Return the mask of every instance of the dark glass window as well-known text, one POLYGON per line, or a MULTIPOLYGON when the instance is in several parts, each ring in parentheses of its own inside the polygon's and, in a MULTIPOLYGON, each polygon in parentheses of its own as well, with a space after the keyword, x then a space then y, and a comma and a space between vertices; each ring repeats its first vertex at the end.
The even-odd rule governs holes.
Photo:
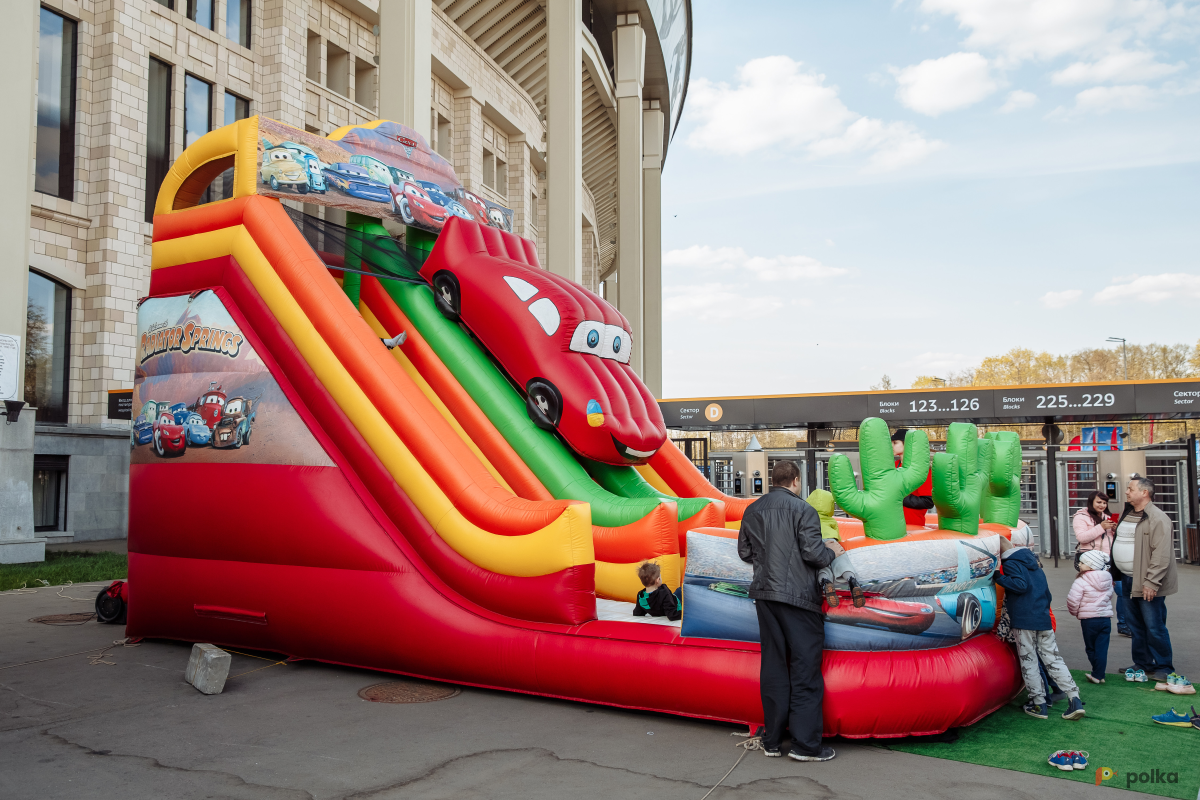
POLYGON ((36 421, 41 422, 67 423, 71 291, 67 287, 34 272, 29 272, 25 364, 25 402, 37 408, 36 421))
POLYGON ((171 87, 172 83, 171 66, 151 57, 149 65, 147 109, 148 121, 147 144, 147 176, 145 220, 153 222, 154 207, 160 187, 171 165, 171 87))
POLYGON ((42 7, 40 15, 37 112, 36 171, 35 187, 37 191, 69 200, 73 200, 75 130, 76 23, 42 7))
MULTIPOLYGON (((212 104, 212 85, 189 74, 185 78, 184 139, 184 148, 190 146, 211 130, 212 104)), ((212 189, 210 185, 200 197, 199 203, 203 204, 212 201, 212 189)))
POLYGON ((163 6, 169 9, 173 9, 174 8, 173 4, 173 0, 155 0, 158 4, 163 6))
POLYGON ((187 11, 186 16, 199 25, 210 30, 213 30, 213 0, 187 0, 187 11))
POLYGON ((64 530, 68 465, 70 457, 58 455, 34 455, 34 477, 32 489, 35 532, 64 530))
POLYGON ((251 10, 252 0, 228 0, 226 10, 226 37, 246 48, 251 48, 251 10))
MULTIPOLYGON (((223 125, 228 125, 249 116, 249 101, 245 99, 229 93, 225 93, 225 100, 223 125)), ((231 168, 222 173, 221 180, 221 199, 229 199, 233 197, 234 170, 231 168)))

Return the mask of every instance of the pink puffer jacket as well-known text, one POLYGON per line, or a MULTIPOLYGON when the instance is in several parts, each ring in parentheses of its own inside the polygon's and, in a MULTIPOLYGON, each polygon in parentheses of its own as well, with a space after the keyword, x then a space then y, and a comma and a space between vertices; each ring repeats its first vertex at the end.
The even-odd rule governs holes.
POLYGON ((1111 550, 1114 534, 1105 531, 1101 525, 1094 522, 1086 508, 1081 508, 1074 515, 1072 521, 1074 535, 1078 543, 1077 551, 1082 551, 1098 549, 1111 557, 1111 550))
POLYGON ((1113 590, 1112 576, 1106 570, 1087 570, 1079 574, 1074 581, 1068 594, 1066 603, 1069 612, 1079 619, 1104 618, 1113 617, 1111 598, 1113 590))

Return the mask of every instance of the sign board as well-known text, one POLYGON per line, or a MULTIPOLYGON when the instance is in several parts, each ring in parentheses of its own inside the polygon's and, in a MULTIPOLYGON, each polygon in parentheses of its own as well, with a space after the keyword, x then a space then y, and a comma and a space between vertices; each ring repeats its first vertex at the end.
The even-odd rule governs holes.
POLYGON ((107 417, 111 420, 132 420, 133 389, 108 390, 108 410, 107 417))
POLYGON ((937 389, 887 392, 675 400, 658 401, 668 428, 710 430, 747 428, 854 427, 867 417, 877 416, 897 425, 938 425, 956 421, 983 423, 1040 423, 1051 417, 1058 422, 1103 421, 1141 419, 1200 418, 1200 380, 1177 380, 1140 383, 1085 384, 937 389), (721 409, 715 417, 712 408, 721 409))
POLYGON ((20 341, 19 337, 0 333, 0 400, 13 400, 18 399, 18 377, 21 354, 20 341))
POLYGON ((513 212, 464 188, 449 162, 430 148, 424 138, 414 130, 391 120, 338 129, 328 139, 260 116, 257 168, 257 193, 266 196, 334 207, 371 217, 390 219, 437 234, 452 215, 512 232, 513 212))

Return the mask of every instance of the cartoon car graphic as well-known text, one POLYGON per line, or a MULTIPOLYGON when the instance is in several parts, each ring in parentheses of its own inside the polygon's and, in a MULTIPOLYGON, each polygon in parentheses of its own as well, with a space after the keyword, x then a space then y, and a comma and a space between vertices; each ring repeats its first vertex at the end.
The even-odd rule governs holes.
POLYGON ((148 400, 144 404, 142 408, 138 413, 149 421, 153 421, 157 416, 160 405, 165 408, 167 404, 152 400, 148 400))
POLYGON ((831 623, 881 629, 899 633, 915 635, 923 633, 933 624, 936 612, 928 603, 898 601, 882 597, 867 597, 865 606, 856 609, 851 603, 844 602, 826 612, 826 620, 831 623))
POLYGON ((484 201, 466 189, 458 189, 455 193, 457 197, 472 215, 475 221, 483 225, 490 225, 491 221, 489 216, 487 207, 484 201))
POLYGON ((212 447, 238 449, 250 441, 253 422, 256 416, 256 406, 259 398, 249 399, 240 396, 229 399, 226 403, 223 415, 212 432, 212 447))
POLYGON ((307 169, 294 158, 292 151, 286 148, 277 147, 264 150, 260 167, 260 176, 262 181, 268 184, 273 191, 280 191, 280 186, 290 186, 301 194, 307 194, 309 190, 309 178, 307 169))
POLYGON ((210 443, 213 433, 202 416, 194 411, 186 411, 176 415, 176 420, 184 426, 189 445, 205 445, 210 443))
POLYGON ((525 390, 529 417, 540 427, 559 433, 569 446, 589 459, 623 465, 645 462, 666 440, 666 428, 656 401, 629 365, 633 340, 626 319, 603 299, 580 286, 539 267, 534 243, 509 233, 453 217, 446 224, 420 274, 432 284, 438 309, 449 319, 462 322, 481 340, 516 384, 525 390))
POLYGON ((511 226, 508 217, 497 207, 488 207, 488 213, 490 224, 494 227, 511 232, 511 226))
POLYGON ((445 193, 438 184, 432 181, 415 181, 428 194, 432 201, 446 210, 447 218, 451 215, 470 220, 474 219, 473 215, 460 203, 445 193))
POLYGON ((415 176, 411 173, 385 163, 373 157, 364 155, 352 155, 349 163, 365 168, 372 179, 387 185, 398 185, 406 181, 415 181, 415 176))
POLYGON ((448 215, 445 209, 434 201, 417 183, 405 181, 402 185, 390 185, 392 210, 407 224, 413 224, 439 231, 442 227, 448 215))
POLYGON ((226 394, 215 381, 210 383, 208 390, 197 399, 193 407, 196 412, 201 416, 211 431, 221 419, 226 402, 226 394))
POLYGON ((159 414, 153 426, 152 439, 157 455, 163 457, 169 455, 182 455, 186 450, 187 443, 183 425, 177 424, 174 415, 164 408, 159 414))
POLYGON ((939 593, 934 599, 944 612, 961 625, 961 638, 965 640, 979 630, 988 630, 994 626, 996 614, 996 595, 994 587, 988 583, 965 591, 939 593))
POLYGON ((309 189, 321 194, 326 193, 326 185, 322 169, 322 165, 319 158, 313 150, 305 145, 289 141, 280 143, 279 148, 286 148, 291 151, 294 159, 306 169, 308 177, 309 189))
POLYGON ((350 196, 377 202, 390 203, 391 196, 389 184, 373 179, 365 167, 345 162, 340 162, 332 165, 324 171, 327 182, 335 188, 350 196))
POLYGON ((143 414, 139 414, 131 426, 131 448, 150 443, 153 438, 153 423, 143 414))

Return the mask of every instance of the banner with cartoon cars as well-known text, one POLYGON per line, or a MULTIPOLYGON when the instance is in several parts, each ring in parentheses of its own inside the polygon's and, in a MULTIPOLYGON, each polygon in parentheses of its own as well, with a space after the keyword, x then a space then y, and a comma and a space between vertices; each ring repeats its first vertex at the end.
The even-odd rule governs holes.
POLYGON ((327 139, 260 116, 259 121, 258 194, 294 200, 303 195, 303 203, 330 206, 372 217, 390 217, 400 223, 438 234, 449 218, 455 215, 512 233, 513 211, 465 189, 448 161, 432 150, 422 136, 409 127, 390 121, 376 121, 363 126, 349 126, 337 130, 327 139))
POLYGON ((148 299, 138 309, 138 343, 133 408, 140 409, 131 433, 132 463, 195 462, 268 463, 331 467, 332 462, 313 436, 214 291, 202 291, 194 294, 148 299))

